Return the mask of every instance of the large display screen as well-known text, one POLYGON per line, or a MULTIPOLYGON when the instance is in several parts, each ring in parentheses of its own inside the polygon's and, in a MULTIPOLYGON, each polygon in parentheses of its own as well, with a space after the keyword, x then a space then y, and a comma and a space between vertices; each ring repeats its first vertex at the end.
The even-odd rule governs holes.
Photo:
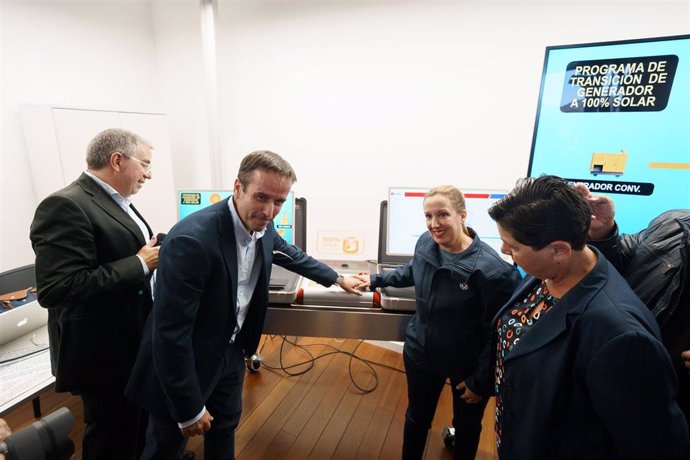
POLYGON ((650 220, 666 210, 690 207, 690 35, 614 42, 547 47, 528 175, 554 174, 576 182, 585 182, 594 193, 608 195, 615 201, 617 222, 624 233, 636 232, 646 227, 650 220))
MULTIPOLYGON (((423 207, 423 199, 430 188, 402 187, 390 187, 388 195, 387 255, 394 256, 407 256, 412 257, 417 239, 427 231, 423 207)), ((467 214, 466 225, 474 229, 481 240, 490 245, 500 254, 501 241, 494 221, 488 216, 488 208, 507 193, 503 190, 483 190, 467 189, 462 191, 465 198, 467 214)))
MULTIPOLYGON (((180 220, 197 211, 231 196, 232 190, 185 190, 178 192, 178 219, 180 220)), ((293 192, 290 192, 278 215, 274 219, 274 225, 277 233, 290 244, 295 244, 295 202, 293 192)))

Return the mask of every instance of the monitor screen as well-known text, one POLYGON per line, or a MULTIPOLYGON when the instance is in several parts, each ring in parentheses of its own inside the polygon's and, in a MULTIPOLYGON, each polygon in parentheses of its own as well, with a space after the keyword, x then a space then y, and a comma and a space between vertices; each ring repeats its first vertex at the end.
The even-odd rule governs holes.
POLYGON ((640 231, 656 216, 669 209, 690 208, 690 88, 690 35, 671 37, 547 47, 528 175, 554 174, 576 182, 585 182, 593 192, 610 196, 615 202, 617 221, 622 232, 628 233, 640 231))
MULTIPOLYGON (((231 196, 232 190, 185 190, 178 192, 178 219, 180 220, 197 211, 231 196)), ((293 192, 290 192, 278 215, 274 219, 274 225, 278 234, 290 244, 295 244, 295 202, 293 192)))
MULTIPOLYGON (((415 245, 419 237, 427 231, 423 208, 423 199, 429 188, 404 187, 390 187, 388 195, 388 219, 386 245, 387 255, 412 257, 415 245)), ((487 212, 490 206, 506 194, 506 190, 462 189, 465 199, 467 214, 466 224, 475 230, 480 239, 491 246, 500 254, 501 240, 495 223, 489 216, 487 212)))

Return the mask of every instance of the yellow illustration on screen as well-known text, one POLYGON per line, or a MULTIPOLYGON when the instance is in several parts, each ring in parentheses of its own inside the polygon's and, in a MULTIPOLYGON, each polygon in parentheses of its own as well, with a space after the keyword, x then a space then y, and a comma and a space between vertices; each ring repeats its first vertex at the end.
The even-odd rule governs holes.
POLYGON ((624 173, 628 156, 627 150, 622 150, 617 153, 610 153, 596 152, 592 154, 592 158, 590 166, 590 172, 595 176, 599 174, 612 174, 616 176, 620 176, 624 173))

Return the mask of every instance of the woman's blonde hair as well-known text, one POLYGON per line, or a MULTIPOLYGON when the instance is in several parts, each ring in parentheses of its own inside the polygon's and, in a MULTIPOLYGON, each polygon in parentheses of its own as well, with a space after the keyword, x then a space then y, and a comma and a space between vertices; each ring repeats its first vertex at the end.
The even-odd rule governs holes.
POLYGON ((424 200, 425 200, 436 195, 441 195, 447 197, 451 203, 454 209, 459 212, 466 210, 466 206, 464 197, 461 191, 457 187, 450 185, 440 185, 435 187, 434 187, 426 193, 424 200))

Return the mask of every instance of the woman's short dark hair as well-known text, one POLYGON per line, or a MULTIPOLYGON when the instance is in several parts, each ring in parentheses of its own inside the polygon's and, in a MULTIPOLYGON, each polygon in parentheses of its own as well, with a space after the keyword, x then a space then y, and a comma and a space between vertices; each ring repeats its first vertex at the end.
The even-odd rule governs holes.
POLYGON ((515 187, 504 197, 493 205, 488 212, 491 218, 499 224, 519 242, 538 250, 557 240, 568 242, 574 250, 581 250, 585 244, 591 219, 591 208, 580 192, 562 178, 550 175, 544 175, 537 178, 529 177, 518 180, 515 187))
POLYGON ((294 184, 297 180, 297 176, 290 164, 278 154, 267 150, 259 150, 251 153, 244 157, 241 162, 238 174, 238 178, 244 190, 248 186, 250 175, 256 170, 265 170, 274 172, 289 179, 294 184))

